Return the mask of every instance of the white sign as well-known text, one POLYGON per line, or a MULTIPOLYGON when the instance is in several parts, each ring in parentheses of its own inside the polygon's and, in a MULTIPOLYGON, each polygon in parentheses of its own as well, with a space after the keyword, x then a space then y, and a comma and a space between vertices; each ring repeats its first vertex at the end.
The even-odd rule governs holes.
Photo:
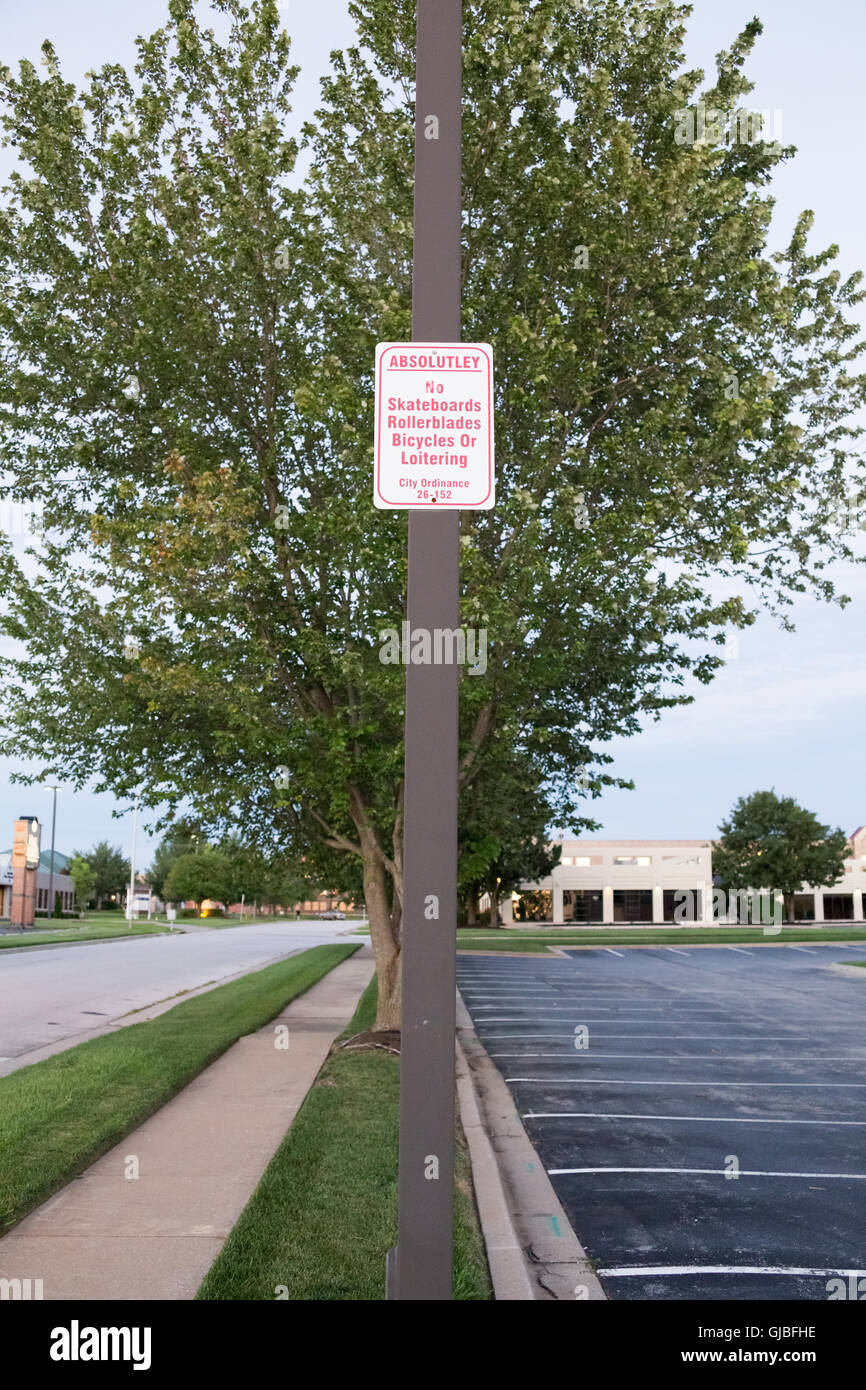
POLYGON ((375 446, 374 504, 381 509, 421 509, 425 508, 488 509, 494 506, 493 355, 489 344, 431 343, 380 343, 376 353, 375 446))

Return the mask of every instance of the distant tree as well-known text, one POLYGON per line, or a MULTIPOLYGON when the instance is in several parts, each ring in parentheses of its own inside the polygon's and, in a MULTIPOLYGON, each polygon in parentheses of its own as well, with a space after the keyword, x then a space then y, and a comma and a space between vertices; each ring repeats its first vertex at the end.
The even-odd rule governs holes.
POLYGON ((164 885, 164 897, 167 902, 193 901, 198 907, 206 899, 226 902, 231 884, 231 864, 228 856, 220 851, 208 848, 198 853, 188 853, 178 858, 173 865, 164 885))
POLYGON ((321 890, 320 883, 303 872, 303 866, 289 861, 277 860, 270 865, 266 880, 264 899, 272 906, 280 906, 288 909, 317 895, 321 890))
POLYGON ((88 901, 95 896, 97 881, 97 874, 88 861, 79 854, 74 854, 69 866, 69 873, 73 881, 74 886, 76 903, 80 911, 83 911, 88 901))
POLYGON ((218 844, 218 851, 226 856, 228 868, 226 903, 239 903, 243 897, 246 903, 254 903, 263 897, 268 866, 266 857, 258 847, 244 844, 238 836, 227 836, 218 844))
POLYGON ((85 860, 94 874, 95 882, 90 896, 95 896, 98 908, 102 905, 103 900, 114 894, 119 896, 128 883, 130 874, 130 864, 119 848, 110 846, 104 839, 87 852, 75 851, 72 859, 85 860))
POLYGON ((155 851, 152 864, 147 873, 147 877, 157 897, 166 900, 164 889, 166 880, 173 865, 183 855, 200 852, 209 845, 199 822, 191 817, 185 817, 178 820, 163 837, 155 851))
POLYGON ((817 887, 832 886, 843 876, 849 845, 844 831, 821 824, 815 815, 789 797, 779 798, 771 788, 737 800, 728 820, 719 825, 720 838, 713 849, 713 868, 719 884, 727 892, 749 889, 770 889, 783 894, 787 921, 794 921, 794 896, 805 884, 817 887))
POLYGON ((542 791, 543 769, 540 761, 517 755, 510 749, 495 758, 489 758, 465 794, 459 837, 458 883, 469 925, 475 921, 479 895, 489 894, 491 903, 490 924, 497 925, 500 898, 524 881, 535 881, 548 875, 559 861, 561 851, 559 846, 550 847, 547 827, 549 804, 542 791))

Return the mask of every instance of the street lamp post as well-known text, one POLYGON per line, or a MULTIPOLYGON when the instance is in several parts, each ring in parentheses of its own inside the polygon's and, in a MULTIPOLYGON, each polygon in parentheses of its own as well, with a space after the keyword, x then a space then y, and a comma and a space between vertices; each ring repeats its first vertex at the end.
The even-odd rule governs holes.
POLYGON ((49 876, 48 911, 49 918, 53 915, 54 907, 53 873, 54 869, 55 847, 56 810, 57 790, 59 788, 55 785, 49 788, 53 791, 52 823, 49 876))
POLYGON ((127 912, 127 917, 131 927, 133 917, 136 847, 137 818, 139 799, 136 795, 134 803, 131 851, 131 865, 127 912))

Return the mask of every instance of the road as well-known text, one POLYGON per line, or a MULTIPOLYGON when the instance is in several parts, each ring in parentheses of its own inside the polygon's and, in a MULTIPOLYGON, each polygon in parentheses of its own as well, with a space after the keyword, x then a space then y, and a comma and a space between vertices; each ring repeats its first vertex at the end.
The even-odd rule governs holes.
POLYGON ((358 924, 354 922, 285 922, 142 937, 129 940, 0 952, 0 1076, 65 1046, 70 1046, 106 1029, 111 1020, 178 994, 264 965, 299 950, 340 939, 357 939, 344 935, 358 924))
POLYGON ((611 1299, 666 1300, 822 1300, 849 1297, 851 1287, 866 1288, 866 979, 866 971, 846 973, 833 966, 865 957, 863 947, 810 943, 804 946, 582 950, 565 959, 459 957, 459 983, 480 1038, 507 1082, 524 1124, 570 1220, 611 1299))

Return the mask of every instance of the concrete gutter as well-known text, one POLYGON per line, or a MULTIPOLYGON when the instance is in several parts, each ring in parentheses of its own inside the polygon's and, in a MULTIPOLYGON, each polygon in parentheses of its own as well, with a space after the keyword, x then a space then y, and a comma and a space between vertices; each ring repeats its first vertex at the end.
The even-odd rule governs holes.
POLYGON ((531 1300, 564 1301, 607 1299, 590 1261, 571 1226, 541 1162, 526 1133, 504 1081, 479 1040, 459 991, 457 997, 458 1078, 457 1083, 461 1119, 468 1143, 479 1214, 497 1301, 531 1300))

